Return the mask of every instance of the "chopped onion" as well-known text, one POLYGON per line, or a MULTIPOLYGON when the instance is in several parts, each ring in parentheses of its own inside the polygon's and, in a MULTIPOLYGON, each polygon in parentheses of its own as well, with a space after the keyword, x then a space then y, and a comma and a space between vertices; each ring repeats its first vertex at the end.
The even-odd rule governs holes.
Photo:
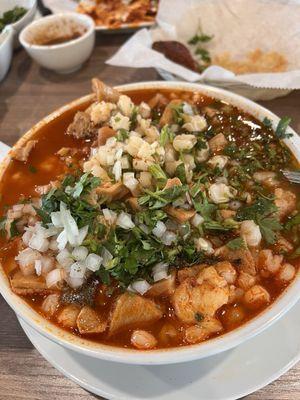
POLYGON ((50 225, 48 228, 43 230, 44 237, 47 238, 54 236, 60 233, 60 229, 56 228, 58 227, 52 226, 50 225))
POLYGON ((134 173, 135 172, 127 172, 123 174, 123 183, 130 191, 134 191, 137 187, 139 183, 137 179, 135 178, 134 173))
POLYGON ((139 224, 140 229, 145 233, 148 234, 150 233, 150 229, 144 224, 139 224))
POLYGON ((132 229, 135 225, 131 219, 131 215, 127 213, 123 212, 121 212, 118 217, 116 222, 116 226, 117 225, 124 229, 132 229))
POLYGON ((193 226, 197 227, 204 222, 204 219, 200 214, 196 213, 192 219, 191 221, 192 225, 195 225, 193 226))
POLYGON ((59 250, 58 248, 58 244, 56 239, 52 239, 49 244, 49 249, 53 251, 57 251, 59 250))
POLYGON ((88 269, 94 272, 98 270, 99 270, 100 267, 103 260, 99 255, 92 253, 88 255, 85 261, 85 264, 88 269))
POLYGON ((67 268, 71 266, 73 262, 72 256, 71 255, 67 249, 62 249, 64 250, 60 251, 56 257, 56 258, 58 262, 62 267, 67 268))
POLYGON ((105 220, 111 225, 115 223, 117 218, 117 214, 113 211, 107 208, 103 209, 102 208, 103 215, 105 220))
POLYGON ((72 255, 76 261, 84 261, 88 255, 88 249, 86 247, 82 246, 77 246, 79 247, 75 247, 72 252, 72 255))
POLYGON ((66 246, 68 241, 66 231, 64 230, 58 235, 57 240, 58 248, 59 250, 63 250, 66 246))
POLYGON ((116 152, 115 154, 115 158, 116 160, 120 160, 122 156, 123 152, 123 148, 119 148, 116 152))
POLYGON ((156 237, 161 238, 163 236, 167 229, 165 224, 161 221, 158 221, 155 226, 152 232, 156 237))
MULTIPOLYGON (((75 237, 74 245, 76 246, 80 246, 83 242, 88 232, 88 225, 79 229, 79 232, 77 237, 75 237)), ((71 243, 70 243, 71 245, 73 244, 71 243)))
POLYGON ((104 246, 101 254, 102 259, 102 263, 105 268, 106 267, 110 260, 111 261, 113 258, 113 256, 104 246))
POLYGON ((127 290, 138 293, 142 295, 146 293, 151 287, 151 285, 145 280, 139 280, 135 282, 128 286, 127 290))
POLYGON ((42 256, 41 261, 41 274, 44 275, 45 275, 54 269, 55 261, 53 257, 47 256, 42 256))
POLYGON ((25 228, 25 231, 23 235, 22 234, 22 239, 23 243, 27 246, 29 246, 29 243, 33 235, 33 232, 30 230, 25 228))
POLYGON ((166 246, 170 246, 172 243, 176 241, 177 237, 177 236, 174 232, 170 231, 166 231, 163 235, 161 239, 162 243, 166 245, 166 246))
POLYGON ((52 212, 50 216, 51 217, 51 221, 54 226, 58 228, 62 228, 63 226, 62 217, 61 219, 61 214, 58 210, 57 212, 52 212))
POLYGON ((46 277, 46 284, 48 288, 55 286, 57 283, 61 282, 64 278, 64 272, 62 269, 56 268, 48 273, 46 277))
POLYGON ((76 289, 82 286, 84 282, 84 278, 78 278, 68 277, 67 281, 68 285, 74 289, 76 289))
POLYGON ((161 262, 157 264, 152 268, 153 279, 155 283, 156 282, 159 281, 168 277, 168 264, 166 263, 161 262))
POLYGON ((190 104, 185 102, 183 103, 183 107, 182 109, 185 114, 192 115, 194 114, 193 110, 190 104))
POLYGON ((72 264, 70 270, 70 277, 75 278, 82 278, 85 276, 86 268, 85 264, 81 262, 76 262, 72 264))
POLYGON ((49 242, 48 240, 44 238, 43 234, 41 231, 34 234, 33 234, 29 242, 29 247, 35 250, 37 250, 41 252, 44 252, 48 250, 49 246, 49 242))
POLYGON ((66 205, 62 202, 60 202, 60 211, 62 223, 67 236, 67 239, 71 245, 76 245, 76 238, 79 234, 79 230, 75 220, 72 216, 70 212, 71 211, 66 208, 66 205))
POLYGON ((117 181, 118 182, 121 178, 122 172, 122 168, 121 161, 119 160, 117 160, 114 164, 112 171, 114 175, 115 179, 115 181, 117 181))
POLYGON ((40 276, 42 273, 42 261, 40 260, 36 260, 34 266, 35 264, 35 270, 37 275, 40 276))

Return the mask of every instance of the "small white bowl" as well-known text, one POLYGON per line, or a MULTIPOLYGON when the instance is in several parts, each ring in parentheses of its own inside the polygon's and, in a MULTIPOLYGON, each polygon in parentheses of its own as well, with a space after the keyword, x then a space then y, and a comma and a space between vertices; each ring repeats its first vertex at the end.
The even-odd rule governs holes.
POLYGON ((13 43, 14 31, 12 27, 10 26, 6 26, 0 36, 0 82, 3 80, 7 73, 9 69, 11 63, 13 48, 13 43))
POLYGON ((37 0, 0 0, 0 16, 2 16, 4 12, 8 11, 16 7, 23 7, 28 10, 24 16, 14 23, 9 25, 14 29, 15 34, 14 43, 14 48, 20 47, 18 36, 21 30, 32 21, 35 15, 36 11, 37 4, 37 0))
POLYGON ((95 28, 94 21, 88 16, 70 12, 71 13, 62 13, 45 17, 35 21, 22 30, 19 37, 21 43, 29 55, 41 66, 55 71, 59 73, 68 73, 73 72, 80 68, 85 61, 90 57, 95 43, 95 28), (67 25, 74 25, 74 23, 86 29, 86 32, 78 38, 58 44, 48 45, 34 44, 34 37, 41 37, 44 31, 50 37, 49 32, 53 32, 53 40, 55 37, 55 30, 61 29, 62 35, 67 33, 63 31, 67 25))

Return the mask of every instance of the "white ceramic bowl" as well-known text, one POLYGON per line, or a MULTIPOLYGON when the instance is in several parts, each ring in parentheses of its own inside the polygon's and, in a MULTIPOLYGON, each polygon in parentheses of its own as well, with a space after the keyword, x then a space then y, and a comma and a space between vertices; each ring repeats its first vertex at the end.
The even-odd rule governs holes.
POLYGON ((11 25, 13 28, 15 33, 14 44, 14 48, 19 47, 20 43, 18 37, 21 30, 32 21, 35 15, 36 11, 37 4, 37 0, 0 0, 0 17, 5 12, 12 9, 17 6, 22 7, 28 10, 24 16, 20 19, 11 25))
POLYGON ((7 73, 9 69, 11 62, 12 58, 13 46, 14 31, 12 27, 11 26, 7 26, 0 35, 0 82, 3 80, 7 73))
MULTIPOLYGON (((0 266, 0 292, 17 314, 38 332, 64 347, 83 354, 100 359, 130 364, 155 365, 177 363, 204 358, 230 349, 242 343, 263 331, 287 312, 300 299, 300 272, 291 284, 273 304, 255 318, 235 330, 218 337, 199 344, 169 349, 144 351, 114 347, 93 342, 73 335, 52 324, 32 309, 23 299, 12 292, 7 278, 0 266)), ((261 120, 267 117, 271 120, 275 129, 280 119, 266 109, 245 98, 224 90, 202 85, 186 83, 168 82, 146 82, 119 86, 119 90, 139 90, 149 88, 199 91, 204 94, 227 102, 236 106, 261 120)), ((93 95, 88 95, 66 105, 45 118, 30 130, 20 140, 17 145, 21 145, 37 131, 54 119, 60 116, 69 110, 93 100, 93 95)), ((295 135, 285 143, 300 161, 300 139, 293 130, 288 130, 295 135)), ((0 171, 0 179, 10 159, 9 155, 2 164, 2 171, 0 171)))
POLYGON ((55 71, 61 73, 67 73, 72 72, 80 68, 85 61, 90 57, 95 43, 95 28, 94 21, 88 16, 81 14, 69 12, 53 15, 42 18, 33 22, 22 31, 19 37, 22 45, 30 56, 41 66, 55 71), (86 32, 81 36, 75 39, 60 44, 50 45, 38 45, 30 43, 30 37, 34 37, 42 29, 50 29, 57 22, 67 23, 65 22, 72 21, 86 28, 86 32))

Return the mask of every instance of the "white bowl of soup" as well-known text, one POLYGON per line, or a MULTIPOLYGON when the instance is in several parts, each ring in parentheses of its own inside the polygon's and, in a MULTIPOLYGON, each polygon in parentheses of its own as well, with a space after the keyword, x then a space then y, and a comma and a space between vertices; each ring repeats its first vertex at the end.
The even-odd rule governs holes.
POLYGON ((41 66, 59 73, 69 73, 78 70, 82 65, 91 55, 95 41, 95 31, 93 19, 91 17, 70 12, 48 16, 33 22, 22 31, 19 37, 21 44, 30 56, 41 66))
POLYGON ((279 119, 274 114, 249 100, 223 90, 198 84, 155 82, 137 83, 111 88, 94 79, 93 84, 95 94, 83 97, 61 108, 41 121, 22 137, 2 164, 1 181, 2 236, 0 250, 1 269, 0 292, 18 315, 43 335, 65 347, 95 358, 131 364, 167 364, 199 359, 233 348, 267 328, 292 307, 300 297, 299 258, 299 188, 284 179, 281 169, 297 170, 300 157, 300 139, 288 125, 288 118, 279 119))

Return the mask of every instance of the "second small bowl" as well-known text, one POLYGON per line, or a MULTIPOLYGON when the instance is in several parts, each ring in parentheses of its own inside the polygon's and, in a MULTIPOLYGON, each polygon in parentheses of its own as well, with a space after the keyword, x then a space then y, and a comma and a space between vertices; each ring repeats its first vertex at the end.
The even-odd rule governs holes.
POLYGON ((51 15, 33 22, 21 31, 19 38, 22 45, 30 56, 41 66, 55 71, 59 73, 68 73, 73 72, 80 68, 85 61, 90 57, 95 43, 95 27, 94 22, 90 17, 74 13, 60 13, 62 14, 51 15))

